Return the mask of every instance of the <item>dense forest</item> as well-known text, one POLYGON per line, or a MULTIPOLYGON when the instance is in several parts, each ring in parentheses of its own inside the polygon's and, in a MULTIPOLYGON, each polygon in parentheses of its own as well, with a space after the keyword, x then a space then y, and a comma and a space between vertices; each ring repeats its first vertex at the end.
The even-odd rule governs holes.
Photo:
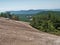
POLYGON ((34 15, 19 15, 21 14, 18 15, 12 14, 9 12, 2 13, 4 12, 0 13, 0 17, 3 17, 15 20, 21 21, 25 21, 30 22, 30 25, 39 30, 45 32, 53 34, 60 35, 60 11, 45 11, 38 13, 34 15), (30 21, 30 19, 31 19, 31 20, 30 21))
POLYGON ((44 11, 44 12, 36 14, 37 15, 33 16, 31 23, 32 26, 40 30, 41 31, 53 34, 60 35, 60 11, 44 11))

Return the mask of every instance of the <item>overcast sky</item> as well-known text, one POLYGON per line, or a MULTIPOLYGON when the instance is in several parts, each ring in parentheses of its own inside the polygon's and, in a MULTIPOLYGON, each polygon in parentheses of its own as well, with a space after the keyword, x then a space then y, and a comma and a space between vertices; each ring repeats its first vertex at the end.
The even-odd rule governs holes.
POLYGON ((22 10, 35 9, 60 9, 60 0, 0 0, 0 11, 4 11, 15 10, 22 10))

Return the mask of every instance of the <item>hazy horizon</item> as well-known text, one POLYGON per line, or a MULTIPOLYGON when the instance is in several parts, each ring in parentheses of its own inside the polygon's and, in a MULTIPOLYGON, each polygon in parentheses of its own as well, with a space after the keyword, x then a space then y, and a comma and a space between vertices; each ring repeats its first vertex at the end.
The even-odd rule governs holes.
POLYGON ((7 11, 13 11, 20 10, 24 10, 35 9, 33 10, 40 9, 60 9, 60 0, 0 0, 0 12, 7 11))

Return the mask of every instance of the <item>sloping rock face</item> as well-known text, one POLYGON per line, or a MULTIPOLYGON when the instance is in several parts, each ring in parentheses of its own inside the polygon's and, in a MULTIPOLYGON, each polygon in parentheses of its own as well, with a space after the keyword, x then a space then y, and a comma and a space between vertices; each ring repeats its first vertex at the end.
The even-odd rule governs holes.
POLYGON ((37 29, 32 28, 29 24, 25 22, 12 20, 5 18, 0 17, 0 45, 60 45, 60 36, 57 36, 50 34, 38 31, 37 29))

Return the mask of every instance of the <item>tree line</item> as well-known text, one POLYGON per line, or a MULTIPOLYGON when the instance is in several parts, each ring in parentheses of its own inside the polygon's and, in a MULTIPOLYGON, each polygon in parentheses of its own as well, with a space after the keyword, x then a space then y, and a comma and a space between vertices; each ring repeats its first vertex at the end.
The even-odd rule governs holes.
POLYGON ((34 16, 31 14, 13 14, 9 12, 1 12, 0 15, 0 17, 3 17, 15 20, 20 21, 30 22, 31 16, 34 16))
POLYGON ((44 11, 44 12, 36 14, 37 15, 33 16, 31 23, 31 27, 32 26, 40 30, 45 32, 54 34, 59 35, 60 35, 60 11, 44 11))

